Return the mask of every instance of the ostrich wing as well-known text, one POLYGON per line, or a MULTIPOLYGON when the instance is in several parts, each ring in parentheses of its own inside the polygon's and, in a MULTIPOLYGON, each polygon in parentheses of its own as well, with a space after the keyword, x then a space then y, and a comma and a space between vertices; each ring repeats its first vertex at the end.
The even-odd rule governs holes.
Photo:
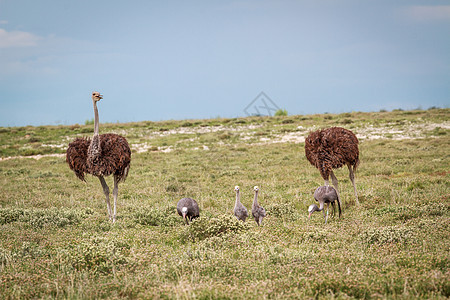
POLYGON ((131 151, 127 141, 124 137, 116 134, 101 134, 100 136, 102 153, 98 160, 98 163, 95 167, 99 169, 95 172, 100 172, 105 176, 113 174, 118 180, 118 182, 124 181, 128 174, 128 170, 130 166, 131 158, 131 151))
POLYGON ((70 143, 66 152, 66 161, 69 165, 70 169, 73 170, 76 175, 80 180, 85 181, 85 173, 87 172, 86 167, 87 151, 90 143, 90 139, 86 138, 78 138, 70 143))

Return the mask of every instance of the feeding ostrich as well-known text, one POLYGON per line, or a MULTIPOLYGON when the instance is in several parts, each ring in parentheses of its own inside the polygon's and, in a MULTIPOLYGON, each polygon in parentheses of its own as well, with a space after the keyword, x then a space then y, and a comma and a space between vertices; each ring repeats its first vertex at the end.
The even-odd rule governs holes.
POLYGON ((333 187, 329 186, 320 186, 315 190, 314 195, 315 200, 319 203, 320 208, 315 204, 311 204, 308 209, 309 215, 308 219, 316 211, 322 211, 325 219, 325 225, 327 222, 328 216, 328 212, 329 204, 331 203, 333 207, 333 216, 335 213, 335 201, 337 201, 339 212, 339 218, 341 215, 341 209, 340 204, 339 197, 336 191, 333 187), (326 214, 325 213, 324 207, 325 203, 327 205, 326 214))
POLYGON ((266 216, 266 212, 264 208, 258 204, 257 199, 259 190, 258 186, 256 186, 254 187, 255 195, 254 200, 252 206, 252 214, 258 226, 262 225, 262 221, 265 216, 266 216))
POLYGON ((103 134, 99 135, 99 120, 97 104, 103 97, 99 92, 93 92, 92 97, 94 109, 94 134, 92 139, 86 138, 78 138, 69 144, 66 155, 66 161, 79 179, 85 182, 85 173, 98 177, 101 183, 106 200, 107 208, 109 217, 114 224, 116 218, 116 206, 118 194, 118 184, 126 179, 130 167, 131 155, 131 151, 127 141, 124 137, 116 134, 103 134), (112 213, 109 197, 109 188, 105 181, 104 176, 114 175, 114 187, 113 191, 114 203, 114 208, 112 213))
POLYGON ((240 199, 239 186, 235 186, 236 195, 236 199, 235 206, 233 211, 238 220, 245 222, 247 217, 248 217, 248 212, 246 208, 240 201, 240 199))
POLYGON ((338 127, 334 127, 330 128, 311 132, 305 140, 305 151, 306 157, 311 164, 317 168, 325 181, 325 185, 329 186, 329 177, 331 176, 332 182, 338 194, 338 181, 332 170, 342 167, 343 165, 347 165, 349 170, 349 176, 353 186, 356 198, 356 204, 359 204, 355 181, 355 175, 354 174, 359 164, 359 158, 358 139, 352 131, 338 127))
POLYGON ((189 225, 189 221, 193 221, 191 220, 199 217, 199 207, 197 203, 194 199, 188 198, 182 198, 177 204, 177 211, 180 216, 182 216, 185 221, 187 225, 189 225))

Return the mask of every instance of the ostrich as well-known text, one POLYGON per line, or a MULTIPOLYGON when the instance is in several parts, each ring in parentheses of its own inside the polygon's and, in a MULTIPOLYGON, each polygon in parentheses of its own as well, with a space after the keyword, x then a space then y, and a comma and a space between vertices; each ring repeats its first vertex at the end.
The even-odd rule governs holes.
POLYGON ((335 213, 335 201, 337 201, 339 212, 339 218, 341 215, 341 210, 339 197, 336 191, 333 187, 329 186, 320 186, 315 190, 314 195, 315 200, 319 202, 319 207, 315 204, 311 204, 308 209, 309 215, 308 219, 316 211, 322 211, 325 219, 325 225, 327 222, 328 216, 328 212, 329 204, 331 203, 333 207, 333 216, 335 213), (324 207, 325 203, 327 206, 326 213, 325 215, 324 207))
POLYGON ((106 201, 109 218, 114 223, 116 219, 116 206, 118 194, 118 184, 126 179, 130 167, 131 153, 127 140, 122 136, 115 134, 103 134, 99 135, 99 120, 97 104, 103 97, 99 92, 93 92, 92 96, 95 120, 94 127, 94 134, 92 140, 88 138, 78 138, 69 144, 66 155, 66 161, 79 179, 85 182, 85 173, 98 177, 102 186, 106 201), (109 188, 104 178, 104 176, 114 175, 114 187, 113 191, 114 203, 114 207, 112 212, 109 197, 109 188))
POLYGON ((356 204, 359 205, 355 182, 355 176, 354 174, 359 164, 359 158, 358 139, 352 131, 338 127, 334 127, 330 128, 311 132, 305 140, 305 151, 306 157, 311 164, 317 168, 325 181, 325 185, 329 186, 329 178, 331 174, 332 182, 338 194, 338 181, 332 170, 342 167, 343 165, 347 165, 349 170, 349 176, 353 186, 356 199, 356 204))
POLYGON ((235 186, 236 195, 236 199, 235 206, 233 211, 238 220, 245 222, 247 217, 248 217, 248 212, 246 208, 240 201, 239 186, 235 186))
POLYGON ((258 186, 256 186, 254 187, 255 195, 254 200, 252 206, 252 214, 258 226, 262 225, 262 221, 265 216, 266 216, 266 212, 264 208, 258 204, 257 199, 259 190, 258 186))
POLYGON ((182 216, 185 221, 187 225, 189 225, 189 221, 193 221, 191 220, 199 217, 199 207, 197 203, 194 199, 188 198, 182 198, 177 204, 177 211, 180 216, 182 216))

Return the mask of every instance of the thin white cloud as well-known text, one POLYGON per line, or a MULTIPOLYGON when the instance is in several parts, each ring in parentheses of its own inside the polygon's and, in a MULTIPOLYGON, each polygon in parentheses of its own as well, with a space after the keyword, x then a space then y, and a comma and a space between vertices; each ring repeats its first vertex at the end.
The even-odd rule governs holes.
POLYGON ((26 47, 35 46, 37 45, 37 43, 40 39, 39 37, 30 33, 21 31, 13 31, 9 32, 5 30, 0 28, 0 48, 26 47))
POLYGON ((0 25, 4 25, 9 23, 8 22, 7 20, 0 20, 0 25))
POLYGON ((407 8, 405 12, 408 17, 416 21, 450 21, 450 5, 442 5, 438 6, 411 6, 407 8))

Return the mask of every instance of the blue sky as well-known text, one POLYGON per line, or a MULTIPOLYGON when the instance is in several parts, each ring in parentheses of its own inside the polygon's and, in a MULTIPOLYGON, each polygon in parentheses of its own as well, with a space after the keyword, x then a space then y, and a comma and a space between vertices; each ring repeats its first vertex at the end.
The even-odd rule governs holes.
POLYGON ((292 114, 333 113, 380 110, 426 108, 431 106, 450 107, 450 1, 422 1, 360 0, 271 1, 261 0, 235 1, 222 0, 182 1, 0 0, 0 126, 46 125, 83 123, 93 117, 91 92, 98 89, 105 97, 99 104, 100 122, 128 122, 132 121, 246 116, 244 110, 262 90, 280 107, 292 114))

